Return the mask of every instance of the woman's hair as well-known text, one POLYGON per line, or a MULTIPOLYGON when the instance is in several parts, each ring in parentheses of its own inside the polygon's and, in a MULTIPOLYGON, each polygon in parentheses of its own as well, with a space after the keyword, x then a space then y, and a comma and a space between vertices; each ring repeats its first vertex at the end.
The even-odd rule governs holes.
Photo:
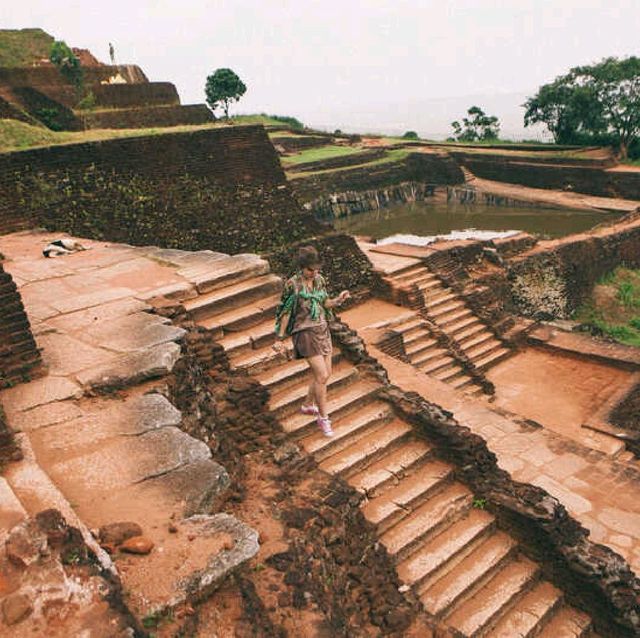
POLYGON ((300 248, 297 255, 297 259, 296 259, 298 268, 309 268, 315 266, 319 266, 321 262, 317 250, 312 246, 306 246, 300 248))

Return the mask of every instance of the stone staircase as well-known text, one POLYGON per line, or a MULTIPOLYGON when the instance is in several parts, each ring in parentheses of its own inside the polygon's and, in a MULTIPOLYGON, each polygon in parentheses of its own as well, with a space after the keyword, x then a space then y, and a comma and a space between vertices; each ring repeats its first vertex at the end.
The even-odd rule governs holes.
POLYGON ((446 285, 424 265, 418 264, 397 271, 385 278, 393 288, 416 286, 423 296, 425 305, 422 312, 456 343, 473 364, 477 370, 484 372, 509 356, 512 352, 467 305, 462 297, 446 285))
MULTIPOLYGON (((329 410, 333 420, 334 436, 326 439, 317 428, 314 418, 298 412, 307 391, 309 369, 304 361, 291 360, 272 351, 274 311, 281 282, 269 274, 249 274, 241 281, 183 303, 199 325, 214 331, 227 353, 232 367, 247 371, 270 390, 269 407, 289 437, 315 458, 324 471, 343 478, 364 496, 362 513, 377 528, 379 536, 396 563, 400 578, 416 593, 428 613, 453 629, 455 636, 497 636, 545 636, 549 638, 593 636, 589 617, 565 604, 561 592, 541 578, 539 567, 520 554, 515 541, 497 528, 495 520, 466 487, 454 479, 454 467, 437 459, 429 443, 416 435, 410 425, 395 415, 389 403, 380 399, 381 382, 361 372, 338 352, 333 355, 334 372, 328 387, 329 410)), ((407 322, 408 343, 416 327, 407 322)), ((416 345, 414 353, 433 348, 425 343, 424 349, 416 345)), ((424 277, 424 283, 433 286, 432 277, 424 277)))

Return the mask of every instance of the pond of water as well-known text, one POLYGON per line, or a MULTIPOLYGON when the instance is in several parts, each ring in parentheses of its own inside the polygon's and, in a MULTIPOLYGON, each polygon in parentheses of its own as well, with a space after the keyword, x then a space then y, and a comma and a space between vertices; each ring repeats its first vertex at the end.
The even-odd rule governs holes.
POLYGON ((377 240, 396 241, 403 243, 425 244, 438 238, 456 239, 469 238, 489 239, 520 231, 524 231, 548 238, 559 237, 589 229, 601 222, 614 219, 617 215, 611 213, 577 210, 486 206, 481 204, 468 205, 439 202, 414 202, 341 218, 334 221, 335 227, 350 234, 369 236, 377 240))

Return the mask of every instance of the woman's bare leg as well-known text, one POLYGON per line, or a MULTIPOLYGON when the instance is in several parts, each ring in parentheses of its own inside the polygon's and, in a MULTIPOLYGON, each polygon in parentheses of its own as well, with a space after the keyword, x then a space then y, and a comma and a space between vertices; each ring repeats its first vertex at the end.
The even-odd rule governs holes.
POLYGON ((321 417, 328 417, 327 413, 326 386, 329 375, 327 373, 325 358, 321 355, 315 355, 306 359, 311 370, 313 377, 313 386, 316 401, 321 417))

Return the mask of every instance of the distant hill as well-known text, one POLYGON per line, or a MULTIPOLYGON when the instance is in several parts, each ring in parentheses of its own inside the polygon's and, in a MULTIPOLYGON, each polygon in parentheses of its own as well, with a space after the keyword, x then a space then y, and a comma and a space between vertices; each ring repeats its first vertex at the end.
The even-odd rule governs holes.
POLYGON ((41 29, 37 28, 21 29, 20 30, 0 29, 0 67, 18 67, 31 66, 36 62, 48 58, 54 38, 41 29))

